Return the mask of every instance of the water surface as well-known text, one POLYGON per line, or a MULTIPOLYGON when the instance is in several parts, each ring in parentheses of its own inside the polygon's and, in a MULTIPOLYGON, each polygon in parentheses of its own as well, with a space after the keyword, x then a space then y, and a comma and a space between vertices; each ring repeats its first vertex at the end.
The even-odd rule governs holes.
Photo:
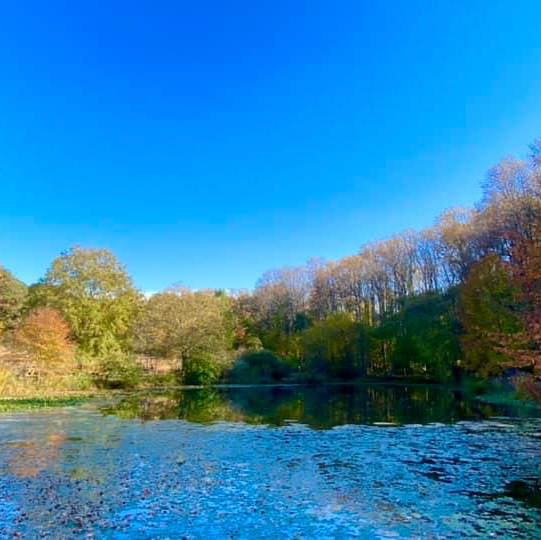
POLYGON ((486 405, 446 389, 417 386, 370 386, 360 387, 206 389, 126 395, 110 402, 96 401, 82 406, 39 412, 0 415, 0 538, 28 537, 71 538, 349 538, 541 538, 541 419, 538 411, 486 405))

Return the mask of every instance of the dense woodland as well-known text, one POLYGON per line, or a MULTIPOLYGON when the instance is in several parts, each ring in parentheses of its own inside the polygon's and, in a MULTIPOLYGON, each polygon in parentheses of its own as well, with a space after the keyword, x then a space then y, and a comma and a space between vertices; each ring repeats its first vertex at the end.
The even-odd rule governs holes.
POLYGON ((483 198, 475 208, 447 210, 429 230, 403 232, 391 238, 363 245, 358 253, 333 262, 313 258, 305 266, 272 270, 262 276, 253 291, 191 290, 179 286, 148 297, 136 289, 129 274, 109 250, 72 248, 54 260, 43 279, 27 288, 6 269, 0 269, 0 322, 3 342, 0 351, 0 393, 7 394, 22 384, 37 387, 60 384, 68 388, 116 387, 163 381, 188 384, 209 384, 221 381, 242 383, 292 381, 352 381, 369 377, 396 377, 443 382, 457 380, 465 374, 489 377, 519 369, 521 390, 541 396, 536 378, 541 371, 541 139, 532 145, 527 159, 506 158, 490 170, 482 184, 483 198), (150 376, 144 367, 154 367, 150 376))

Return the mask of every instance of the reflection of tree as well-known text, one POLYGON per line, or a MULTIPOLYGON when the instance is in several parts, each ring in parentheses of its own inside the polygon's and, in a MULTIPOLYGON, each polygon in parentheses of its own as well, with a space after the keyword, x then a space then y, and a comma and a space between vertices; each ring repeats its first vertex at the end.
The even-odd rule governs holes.
POLYGON ((8 467, 11 473, 21 478, 37 476, 41 472, 50 468, 52 464, 59 460, 61 448, 66 439, 65 433, 62 432, 48 435, 44 441, 40 441, 34 440, 11 443, 11 447, 18 450, 11 456, 8 467))
POLYGON ((282 425, 288 420, 295 420, 315 428, 324 429, 338 425, 383 422, 403 424, 412 423, 447 422, 486 416, 494 411, 483 411, 481 405, 464 399, 461 395, 445 389, 428 387, 386 386, 376 386, 350 387, 324 386, 315 388, 263 389, 244 389, 228 393, 228 397, 245 415, 250 420, 273 425, 282 425))
MULTIPOLYGON (((0 483, 0 492, 7 485, 8 503, 24 509, 20 530, 30 533, 32 538, 46 536, 48 524, 61 524, 81 531, 90 530, 98 519, 111 513, 126 502, 123 498, 125 491, 119 488, 119 482, 126 482, 140 458, 132 448, 119 459, 119 454, 130 442, 130 430, 125 430, 127 423, 113 418, 97 418, 92 414, 81 414, 69 409, 40 416, 31 416, 15 430, 9 432, 12 442, 5 443, 5 460, 0 459, 0 467, 5 464, 6 484, 0 483)), ((68 534, 69 538, 79 535, 68 534)))
POLYGON ((199 422, 203 423, 221 420, 232 421, 245 421, 244 411, 240 411, 234 408, 224 393, 214 389, 204 389, 196 391, 193 395, 189 392, 184 392, 178 395, 178 410, 180 418, 193 422, 199 422))
POLYGON ((102 412, 127 419, 155 420, 176 419, 183 419, 188 421, 205 423, 218 420, 239 421, 244 420, 242 413, 232 408, 230 402, 216 389, 209 388, 205 389, 194 389, 178 392, 133 394, 110 406, 103 408, 102 412))
POLYGON ((177 400, 167 395, 147 395, 135 394, 123 399, 119 402, 115 404, 102 409, 102 413, 113 414, 118 417, 126 419, 132 419, 136 418, 144 420, 150 420, 171 419, 178 418, 177 410, 178 406, 177 400))
POLYGON ((438 387, 416 386, 393 386, 378 385, 368 386, 279 387, 220 388, 194 389, 159 394, 151 393, 130 395, 117 403, 104 409, 103 412, 125 418, 138 418, 143 420, 178 419, 203 423, 221 420, 280 426, 290 421, 296 421, 318 429, 327 429, 337 425, 381 422, 403 424, 413 423, 448 422, 484 417, 494 413, 493 408, 464 398, 460 393, 438 387))

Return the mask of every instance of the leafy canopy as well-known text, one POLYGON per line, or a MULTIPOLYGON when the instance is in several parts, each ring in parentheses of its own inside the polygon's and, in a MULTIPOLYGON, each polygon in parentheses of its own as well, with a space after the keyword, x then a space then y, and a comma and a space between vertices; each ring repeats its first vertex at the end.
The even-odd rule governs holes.
POLYGON ((81 349, 86 352, 100 356, 127 348, 132 327, 132 323, 141 305, 141 295, 134 287, 131 278, 123 266, 110 251, 103 249, 86 249, 76 246, 54 260, 42 281, 32 289, 33 302, 38 305, 50 306, 59 310, 68 322, 81 349))
POLYGON ((13 328, 20 317, 26 300, 28 289, 26 285, 14 277, 11 272, 0 266, 0 331, 4 328, 9 329, 13 328))
POLYGON ((135 348, 139 351, 153 356, 162 357, 177 358, 183 362, 185 370, 195 370, 195 362, 200 366, 206 366, 211 358, 219 365, 224 365, 229 358, 233 343, 234 331, 229 299, 224 295, 211 291, 199 291, 193 292, 187 289, 177 289, 156 294, 147 300, 136 325, 135 340, 135 348), (189 362, 194 362, 194 366, 189 366, 189 362))

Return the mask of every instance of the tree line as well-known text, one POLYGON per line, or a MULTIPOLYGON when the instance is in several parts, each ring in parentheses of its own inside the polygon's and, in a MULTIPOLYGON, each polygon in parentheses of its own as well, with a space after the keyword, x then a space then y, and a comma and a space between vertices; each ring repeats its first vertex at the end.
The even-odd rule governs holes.
POLYGON ((473 208, 448 209, 425 231, 405 231, 390 238, 364 245, 357 254, 332 262, 312 258, 306 265, 270 270, 259 279, 253 291, 191 290, 177 286, 146 298, 134 286, 132 278, 109 250, 74 248, 56 258, 41 281, 27 288, 4 268, 0 272, 0 320, 5 347, 25 353, 38 377, 59 372, 77 373, 86 380, 106 384, 131 384, 140 378, 141 357, 170 362, 182 382, 204 384, 225 380, 240 382, 269 382, 281 380, 352 380, 362 377, 410 377, 443 382, 470 372, 486 377, 517 368, 533 376, 523 382, 531 392, 539 392, 534 379, 541 370, 541 139, 532 144, 527 159, 505 158, 490 170, 482 184, 482 200, 473 208))

